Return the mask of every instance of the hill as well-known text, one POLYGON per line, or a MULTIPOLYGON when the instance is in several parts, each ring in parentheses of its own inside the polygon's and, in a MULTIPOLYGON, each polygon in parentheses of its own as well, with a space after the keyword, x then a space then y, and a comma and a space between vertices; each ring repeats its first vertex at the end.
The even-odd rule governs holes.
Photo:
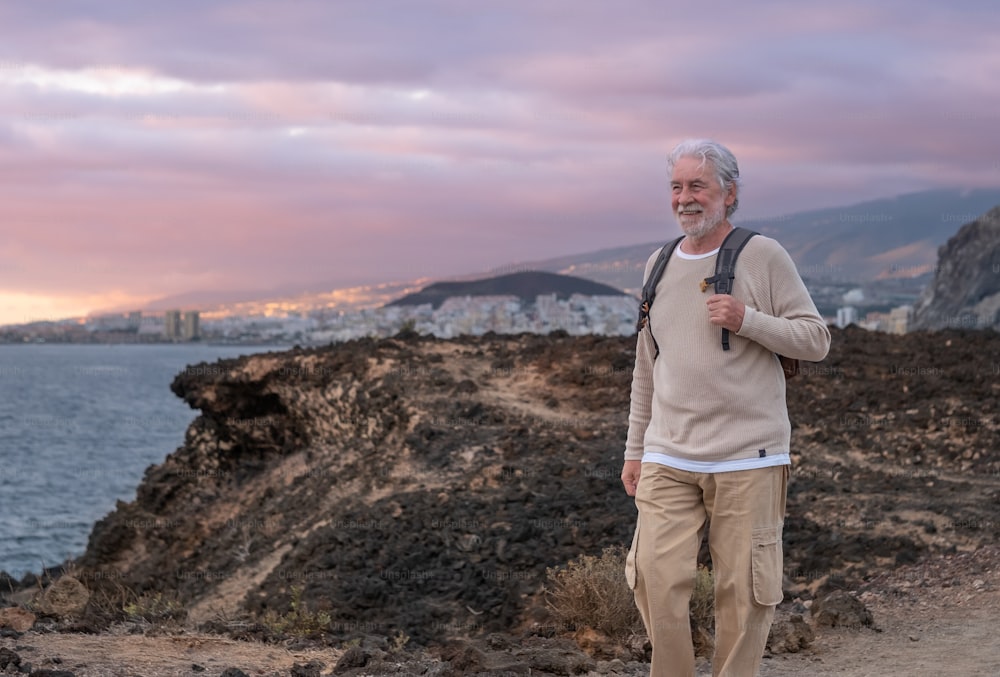
MULTIPOLYGON (((326 641, 360 644, 353 658, 403 636, 416 646, 440 646, 471 636, 487 641, 491 661, 498 652, 549 651, 531 658, 508 657, 522 674, 562 674, 552 648, 558 639, 562 665, 571 665, 567 628, 554 623, 544 604, 546 569, 630 540, 636 509, 619 484, 635 340, 622 338, 520 335, 440 340, 425 337, 361 340, 323 348, 262 354, 189 367, 173 381, 172 390, 198 412, 180 448, 146 473, 133 502, 124 502, 94 526, 86 552, 71 568, 92 593, 82 617, 60 627, 47 620, 29 641, 0 637, 19 652, 82 658, 57 644, 68 635, 43 632, 62 627, 87 644, 87 663, 102 665, 121 631, 85 639, 120 618, 122 603, 195 628, 243 639, 272 639, 264 619, 295 613, 323 614, 326 641)), ((770 662, 763 675, 898 674, 904 666, 936 666, 944 659, 962 675, 998 655, 988 638, 998 557, 996 507, 1000 494, 1000 401, 994 361, 1000 347, 997 333, 953 330, 893 336, 852 329, 834 332, 831 354, 821 363, 807 364, 789 389, 793 458, 785 533, 785 601, 778 612, 807 614, 807 606, 830 591, 851 590, 875 609, 881 635, 860 627, 829 631, 826 653, 770 662)), ((215 641, 217 673, 240 652, 217 638, 169 637, 178 665, 215 641)), ((460 665, 483 665, 485 650, 469 648, 452 656, 454 671, 428 673, 426 662, 411 674, 467 674, 460 665)), ((134 661, 124 673, 132 674, 155 638, 139 636, 134 661)), ((17 594, 33 594, 40 581, 24 580, 17 594)), ((19 587, 7 579, 0 593, 19 587)))
MULTIPOLYGON (((629 539, 635 508, 618 485, 635 339, 522 335, 459 339, 363 340, 320 349, 258 355, 189 368, 175 379, 171 389, 200 413, 188 430, 185 445, 147 473, 135 497, 96 525, 78 568, 93 580, 177 595, 193 618, 208 619, 216 608, 231 613, 289 608, 292 585, 299 585, 345 629, 362 622, 374 623, 386 637, 400 630, 420 642, 431 641, 445 628, 476 626, 496 632, 523 622, 544 579, 545 568, 629 539)), ((786 551, 789 597, 815 594, 821 586, 853 586, 891 566, 955 547, 965 550, 996 539, 995 501, 1000 495, 1000 404, 992 361, 1000 348, 998 334, 968 331, 892 336, 853 330, 836 333, 831 354, 824 363, 803 365, 803 377, 789 388, 795 469, 786 530, 786 551)))
POLYGON ((916 328, 939 329, 947 327, 992 328, 1000 329, 1000 206, 961 228, 940 250, 933 280, 926 288, 915 308, 914 324, 916 328))
POLYGON ((515 296, 526 302, 534 302, 537 296, 555 294, 558 299, 567 299, 574 294, 590 296, 603 295, 614 296, 625 295, 622 291, 601 283, 577 277, 533 270, 475 280, 439 282, 430 285, 417 292, 408 294, 385 305, 397 306, 431 304, 436 310, 447 298, 470 296, 515 296))
MULTIPOLYGON (((937 249, 964 224, 970 222, 1000 203, 1000 190, 941 190, 925 191, 845 206, 776 216, 772 218, 746 220, 734 215, 734 224, 750 228, 778 240, 789 252, 803 277, 812 282, 848 282, 859 285, 877 280, 911 278, 930 273, 936 263, 937 249)), ((641 276, 649 255, 666 241, 681 233, 668 214, 662 241, 620 247, 519 264, 527 267, 581 276, 632 291, 641 286, 641 276)))

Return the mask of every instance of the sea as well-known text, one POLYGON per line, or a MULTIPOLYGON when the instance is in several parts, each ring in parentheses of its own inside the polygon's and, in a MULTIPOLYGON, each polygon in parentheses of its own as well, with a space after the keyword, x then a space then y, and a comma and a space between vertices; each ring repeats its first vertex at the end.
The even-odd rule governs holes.
POLYGON ((18 579, 83 555, 92 526, 114 509, 117 501, 133 501, 146 468, 160 462, 182 445, 186 428, 198 414, 169 390, 170 383, 187 365, 284 348, 271 346, 184 344, 111 345, 110 344, 0 344, 0 569, 18 579))

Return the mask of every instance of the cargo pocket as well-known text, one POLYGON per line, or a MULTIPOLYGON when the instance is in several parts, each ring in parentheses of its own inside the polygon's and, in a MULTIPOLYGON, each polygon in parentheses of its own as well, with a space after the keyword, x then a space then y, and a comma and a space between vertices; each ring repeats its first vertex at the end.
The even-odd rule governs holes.
POLYGON ((636 527, 634 533, 633 540, 625 561, 625 573, 626 581, 630 589, 635 590, 637 578, 636 571, 636 557, 639 533, 639 521, 637 516, 636 527))
POLYGON ((781 536, 782 532, 781 525, 777 527, 771 527, 754 529, 752 535, 752 545, 751 562, 753 593, 755 601, 760 605, 767 606, 773 606, 778 604, 783 600, 782 581, 783 553, 781 536))

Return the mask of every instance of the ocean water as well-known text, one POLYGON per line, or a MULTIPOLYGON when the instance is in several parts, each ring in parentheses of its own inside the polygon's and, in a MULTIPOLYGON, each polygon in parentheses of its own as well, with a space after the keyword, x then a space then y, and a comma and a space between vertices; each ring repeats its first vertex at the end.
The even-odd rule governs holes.
POLYGON ((186 365, 280 348, 252 346, 216 346, 196 344, 118 345, 35 344, 27 345, 0 345, 0 568, 17 578, 83 554, 93 524, 114 509, 117 500, 131 501, 147 467, 160 462, 182 444, 186 427, 198 415, 168 389, 171 381, 186 365))

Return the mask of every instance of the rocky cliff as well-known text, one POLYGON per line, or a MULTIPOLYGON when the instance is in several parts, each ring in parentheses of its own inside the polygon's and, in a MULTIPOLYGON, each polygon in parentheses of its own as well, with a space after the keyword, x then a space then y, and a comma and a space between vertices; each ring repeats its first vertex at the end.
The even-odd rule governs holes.
POLYGON ((924 329, 939 329, 947 327, 992 328, 1000 329, 1000 205, 974 221, 965 225, 939 249, 938 260, 933 280, 925 290, 915 308, 914 327, 924 329))
MULTIPOLYGON (((495 630, 513 631, 546 618, 540 598, 547 568, 630 540, 636 510, 618 482, 635 339, 524 335, 440 340, 413 336, 254 356, 189 367, 171 387, 198 412, 182 446, 161 464, 149 468, 133 502, 123 504, 94 527, 87 552, 75 565, 87 585, 169 595, 187 607, 190 621, 288 611, 296 594, 313 610, 329 613, 328 632, 336 636, 405 634, 419 643, 495 630)), ((807 365, 789 388, 795 467, 790 488, 786 541, 786 591, 805 600, 821 589, 844 586, 929 552, 972 549, 997 537, 1000 376, 992 357, 1000 353, 1000 338, 994 333, 949 331, 896 337, 852 329, 834 334, 833 351, 824 363, 807 365)))

